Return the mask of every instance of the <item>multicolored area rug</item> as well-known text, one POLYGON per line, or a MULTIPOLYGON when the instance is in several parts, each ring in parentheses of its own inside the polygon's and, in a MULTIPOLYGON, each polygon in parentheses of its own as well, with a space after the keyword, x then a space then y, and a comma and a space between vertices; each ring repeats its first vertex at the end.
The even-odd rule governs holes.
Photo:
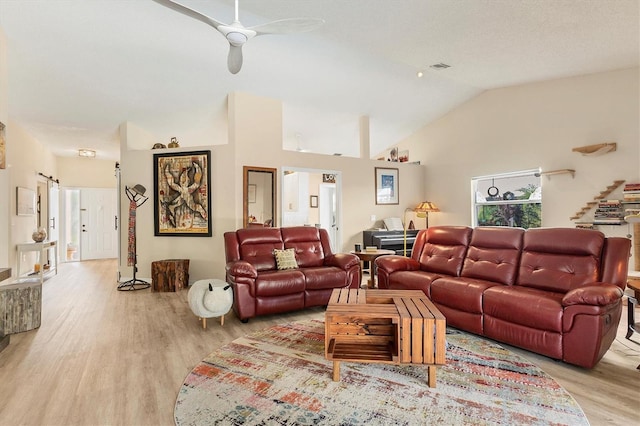
POLYGON ((437 388, 428 388, 426 367, 341 362, 341 382, 332 382, 332 362, 324 359, 324 323, 320 321, 304 321, 272 327, 236 340, 211 354, 189 374, 179 392, 174 412, 176 425, 458 425, 462 424, 543 425, 588 425, 588 421, 578 404, 558 383, 534 365, 494 343, 475 336, 454 330, 448 330, 447 366, 437 368, 437 388))

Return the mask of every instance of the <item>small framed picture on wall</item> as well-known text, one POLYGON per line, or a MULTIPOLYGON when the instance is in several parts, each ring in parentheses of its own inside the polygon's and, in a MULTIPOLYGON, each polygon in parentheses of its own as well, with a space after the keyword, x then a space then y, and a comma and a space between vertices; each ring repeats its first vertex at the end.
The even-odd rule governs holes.
POLYGON ((395 204, 399 204, 399 172, 397 168, 387 168, 375 167, 375 188, 376 204, 381 205, 387 204, 391 205, 395 204))

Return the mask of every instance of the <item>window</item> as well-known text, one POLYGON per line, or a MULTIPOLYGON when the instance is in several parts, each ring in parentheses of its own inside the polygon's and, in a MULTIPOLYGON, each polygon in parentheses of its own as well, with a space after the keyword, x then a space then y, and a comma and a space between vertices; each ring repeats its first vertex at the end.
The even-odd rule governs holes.
POLYGON ((471 179, 472 209, 472 226, 501 226, 531 228, 541 226, 542 193, 540 173, 540 169, 522 171, 477 177, 471 179))

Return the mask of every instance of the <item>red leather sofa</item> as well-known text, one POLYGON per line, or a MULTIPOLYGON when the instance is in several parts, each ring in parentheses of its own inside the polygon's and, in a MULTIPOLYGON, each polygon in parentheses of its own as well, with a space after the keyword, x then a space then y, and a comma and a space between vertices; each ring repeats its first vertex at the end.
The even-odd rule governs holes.
POLYGON ((599 362, 614 340, 621 315, 623 291, 626 285, 631 240, 624 238, 606 238, 600 231, 568 228, 540 228, 525 230, 517 228, 441 226, 420 231, 416 238, 411 257, 387 256, 376 259, 379 288, 422 289, 446 317, 448 325, 583 367, 591 368, 599 362))
POLYGON ((233 309, 240 320, 244 322, 255 316, 297 310, 308 307, 326 305, 334 288, 358 288, 361 280, 360 262, 357 256, 343 253, 332 254, 327 230, 313 227, 285 227, 283 228, 248 228, 224 233, 226 260, 226 279, 233 287, 234 298, 233 309), (298 269, 278 270, 273 249, 282 249, 294 248, 298 269))

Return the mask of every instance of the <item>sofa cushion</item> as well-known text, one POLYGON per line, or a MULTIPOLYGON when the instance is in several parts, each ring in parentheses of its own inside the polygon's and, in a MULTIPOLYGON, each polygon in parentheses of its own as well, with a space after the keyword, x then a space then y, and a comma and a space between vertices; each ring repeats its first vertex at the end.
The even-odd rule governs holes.
POLYGON ((523 228, 491 227, 479 227, 474 229, 461 274, 461 276, 483 280, 493 281, 500 284, 513 285, 517 276, 524 232, 523 228))
POLYGON ((562 304, 563 294, 531 288, 513 286, 494 286, 485 291, 483 297, 483 310, 484 314, 507 322, 521 325, 536 329, 562 333, 563 308, 562 304))
POLYGON ((279 271, 276 270, 272 271, 266 271, 259 274, 255 281, 255 297, 270 297, 303 292, 305 288, 305 278, 303 274, 300 270, 293 270, 279 271))
POLYGON ((388 280, 389 288, 397 289, 416 290, 421 290, 428 296, 430 296, 430 287, 433 281, 442 277, 442 275, 423 271, 397 271, 390 275, 388 280))
POLYGON ((330 253, 325 253, 322 244, 319 229, 312 227, 292 227, 288 228, 281 228, 283 242, 285 248, 295 248, 298 265, 300 268, 319 266, 323 265, 325 256, 332 254, 330 253))
POLYGON ((336 267, 315 267, 311 268, 305 268, 300 270, 304 275, 306 279, 306 290, 312 290, 343 287, 347 285, 347 275, 345 271, 336 267))
POLYGON ((284 250, 274 249, 274 256, 276 261, 277 269, 282 270, 297 269, 298 265, 296 261, 295 249, 292 248, 284 250))
POLYGON ((500 283, 469 278, 449 277, 445 277, 435 280, 430 287, 430 297, 433 302, 466 312, 479 314, 483 313, 483 294, 486 289, 496 286, 500 286, 500 283))
POLYGON ((252 264, 259 271, 276 270, 276 264, 273 252, 274 249, 284 249, 284 246, 280 230, 276 228, 254 228, 256 229, 247 228, 236 230, 239 247, 240 259, 244 260, 252 264))
POLYGON ((529 230, 525 233, 519 274, 516 284, 522 286, 563 293, 598 281, 599 275, 600 258, 604 242, 604 234, 598 231, 572 228, 539 228, 529 230))
POLYGON ((426 241, 419 255, 419 261, 422 270, 437 273, 454 276, 459 276, 470 239, 472 228, 464 227, 446 226, 448 227, 433 227, 421 232, 426 232, 426 241))

